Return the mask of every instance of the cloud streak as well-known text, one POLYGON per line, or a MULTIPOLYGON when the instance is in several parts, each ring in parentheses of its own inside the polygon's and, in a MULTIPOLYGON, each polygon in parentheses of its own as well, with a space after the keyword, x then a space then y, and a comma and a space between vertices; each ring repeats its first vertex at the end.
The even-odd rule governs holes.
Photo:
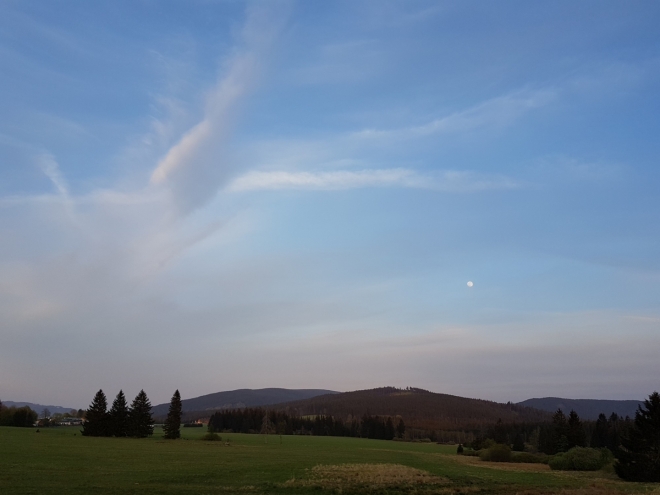
POLYGON ((65 198, 68 198, 69 194, 69 188, 61 172, 55 157, 49 154, 44 154, 38 157, 38 162, 40 167, 43 172, 51 181, 60 195, 65 198))
POLYGON ((548 89, 534 91, 524 90, 490 99, 467 109, 436 119, 424 124, 388 130, 373 129, 365 129, 352 134, 355 139, 369 139, 418 138, 441 134, 470 131, 489 126, 498 127, 507 127, 529 112, 546 106, 556 98, 556 91, 548 89))
POLYGON ((236 179, 229 185, 228 190, 234 192, 289 190, 325 190, 325 191, 380 187, 396 187, 424 189, 446 192, 471 192, 502 189, 512 189, 521 187, 521 183, 508 177, 482 174, 467 171, 446 171, 429 174, 422 174, 410 169, 400 168, 374 169, 355 171, 304 172, 270 171, 252 171, 236 179))
POLYGON ((209 93, 204 111, 204 118, 185 133, 160 161, 151 176, 150 184, 166 186, 171 192, 174 200, 182 213, 187 213, 205 204, 234 172, 235 168, 227 150, 228 141, 237 108, 244 97, 257 86, 268 53, 286 19, 287 9, 280 4, 249 8, 246 23, 239 36, 239 46, 228 60, 224 74, 209 93))

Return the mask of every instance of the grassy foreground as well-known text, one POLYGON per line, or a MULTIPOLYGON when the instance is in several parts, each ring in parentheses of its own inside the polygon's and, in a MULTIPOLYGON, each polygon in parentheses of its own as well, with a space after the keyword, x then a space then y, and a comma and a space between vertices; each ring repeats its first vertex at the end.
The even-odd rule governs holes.
POLYGON ((206 442, 199 440, 206 429, 182 429, 183 440, 165 441, 158 429, 150 439, 83 438, 76 427, 43 429, 37 434, 34 429, 0 427, 0 494, 144 494, 287 493, 291 494, 320 493, 550 493, 587 494, 660 493, 660 486, 620 482, 609 473, 562 473, 549 471, 547 465, 524 465, 490 463, 455 455, 455 447, 429 444, 328 437, 268 436, 268 444, 261 435, 222 434, 223 442, 206 442))

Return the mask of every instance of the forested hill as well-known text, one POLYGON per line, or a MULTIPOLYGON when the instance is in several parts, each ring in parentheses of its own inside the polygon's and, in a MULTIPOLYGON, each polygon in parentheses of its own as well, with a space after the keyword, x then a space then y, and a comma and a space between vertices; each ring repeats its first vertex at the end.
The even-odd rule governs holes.
MULTIPOLYGON (((184 412, 201 412, 222 409, 230 409, 262 406, 306 399, 326 394, 337 394, 338 392, 320 389, 300 389, 266 388, 264 389, 243 389, 219 392, 198 397, 184 400, 182 402, 184 412)), ((167 415, 169 403, 153 406, 153 413, 156 418, 167 415)))
POLYGON ((73 408, 68 408, 59 406, 49 405, 45 405, 27 402, 2 401, 2 404, 7 407, 28 407, 34 411, 41 415, 46 408, 51 414, 55 414, 60 413, 60 414, 69 413, 77 410, 73 408))
POLYGON ((622 417, 628 416, 634 418, 638 406, 643 402, 634 400, 607 400, 585 399, 568 399, 552 397, 527 399, 517 405, 527 406, 546 411, 553 412, 560 408, 566 413, 573 409, 582 419, 589 420, 596 420, 599 414, 604 413, 608 418, 613 412, 622 417))
POLYGON ((374 389, 320 396, 309 399, 281 404, 275 408, 297 416, 320 415, 329 415, 337 418, 360 417, 367 413, 372 415, 401 416, 408 426, 429 429, 458 429, 496 423, 499 419, 503 422, 539 422, 549 419, 549 413, 535 409, 510 403, 504 404, 483 400, 466 398, 444 394, 434 393, 417 388, 403 389, 386 387, 374 389))

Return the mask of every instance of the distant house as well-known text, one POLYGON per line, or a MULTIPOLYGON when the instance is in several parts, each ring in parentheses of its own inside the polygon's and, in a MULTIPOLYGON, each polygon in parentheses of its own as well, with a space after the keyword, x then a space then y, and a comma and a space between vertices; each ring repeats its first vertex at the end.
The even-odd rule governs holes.
POLYGON ((81 426, 83 422, 84 421, 80 418, 66 417, 68 418, 63 418, 58 421, 59 426, 81 426))

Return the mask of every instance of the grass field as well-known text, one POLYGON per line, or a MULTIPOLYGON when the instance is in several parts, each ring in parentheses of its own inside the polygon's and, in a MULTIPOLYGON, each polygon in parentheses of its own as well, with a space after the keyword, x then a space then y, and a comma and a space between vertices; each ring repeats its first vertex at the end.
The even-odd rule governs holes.
POLYGON ((199 440, 206 429, 182 429, 183 440, 165 441, 158 429, 150 439, 83 438, 76 427, 43 429, 37 434, 34 429, 0 427, 0 494, 149 494, 282 493, 296 494, 315 493, 548 493, 587 494, 660 493, 660 486, 624 483, 607 473, 562 473, 549 471, 547 465, 526 465, 485 463, 477 459, 455 455, 455 447, 442 445, 344 438, 297 436, 268 436, 268 444, 261 435, 222 434, 223 442, 206 442, 199 440))

